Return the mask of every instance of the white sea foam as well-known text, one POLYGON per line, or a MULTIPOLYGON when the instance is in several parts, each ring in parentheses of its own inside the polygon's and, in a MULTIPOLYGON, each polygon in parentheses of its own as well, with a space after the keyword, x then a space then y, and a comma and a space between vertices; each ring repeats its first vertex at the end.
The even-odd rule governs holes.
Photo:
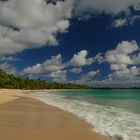
POLYGON ((69 99, 65 98, 65 95, 57 94, 48 94, 50 93, 45 94, 40 92, 41 93, 35 94, 30 94, 25 96, 27 96, 35 98, 40 100, 47 104, 55 106, 60 108, 64 110, 72 113, 85 120, 94 126, 94 131, 100 132, 100 133, 105 135, 110 136, 117 140, 140 140, 140 116, 139 114, 135 114, 124 109, 108 106, 106 106, 94 104, 84 101, 69 99))

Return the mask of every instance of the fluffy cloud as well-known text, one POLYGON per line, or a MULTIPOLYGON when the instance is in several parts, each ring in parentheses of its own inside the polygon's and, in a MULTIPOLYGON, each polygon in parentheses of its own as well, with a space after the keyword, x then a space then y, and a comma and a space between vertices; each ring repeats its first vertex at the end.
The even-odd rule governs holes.
POLYGON ((139 76, 140 70, 138 67, 134 66, 131 66, 133 67, 122 69, 124 70, 117 70, 112 74, 109 75, 109 79, 124 80, 136 79, 140 77, 137 76, 139 76))
POLYGON ((137 65, 140 65, 140 52, 139 54, 133 57, 133 63, 137 65))
POLYGON ((134 6, 134 10, 136 11, 140 11, 140 4, 138 4, 134 6))
POLYGON ((136 21, 140 19, 140 16, 138 12, 140 11, 140 3, 138 4, 137 4, 133 6, 130 8, 128 8, 124 13, 123 11, 123 16, 121 15, 120 14, 119 19, 117 15, 117 20, 116 18, 112 24, 112 27, 119 28, 117 27, 122 27, 128 25, 133 25, 135 22, 136 21))
POLYGON ((65 63, 62 63, 62 58, 61 54, 56 55, 58 56, 53 56, 49 59, 48 59, 41 64, 37 64, 33 66, 30 67, 30 66, 24 69, 24 72, 30 74, 37 74, 49 72, 54 72, 62 70, 66 68, 66 67, 75 66, 79 67, 80 66, 91 65, 93 62, 94 58, 86 58, 88 53, 88 51, 84 50, 81 51, 76 54, 74 54, 73 58, 69 61, 65 63))
POLYGON ((0 61, 18 61, 19 59, 12 56, 1 56, 0 59, 0 61))
POLYGON ((112 65, 112 64, 115 65, 113 64, 118 65, 123 65, 121 64, 126 65, 131 64, 133 63, 129 55, 130 54, 138 50, 139 48, 136 42, 137 41, 132 41, 130 42, 126 41, 122 41, 122 42, 118 44, 116 49, 114 50, 108 51, 106 54, 106 61, 112 65))
POLYGON ((87 58, 88 52, 89 51, 83 50, 81 51, 76 54, 74 54, 73 58, 70 60, 69 65, 74 66, 83 66, 92 64, 94 60, 93 58, 87 58))
POLYGON ((24 72, 30 74, 40 74, 42 72, 42 68, 41 64, 35 64, 37 65, 31 67, 27 67, 25 70, 24 68, 24 72))
POLYGON ((82 68, 81 67, 79 68, 73 68, 69 71, 72 73, 78 74, 82 72, 82 68))
MULTIPOLYGON (((140 3, 140 0, 116 0, 118 1, 110 0, 82 0, 53 0, 52 2, 47 0, 1 0, 0 3, 0 54, 8 54, 13 53, 20 52, 26 49, 36 48, 41 47, 47 44, 50 45, 56 45, 60 42, 57 39, 57 33, 66 33, 70 25, 69 19, 73 16, 72 13, 76 16, 76 15, 83 16, 85 13, 89 15, 95 13, 100 13, 104 12, 107 14, 118 14, 119 12, 127 10, 129 6, 134 6, 137 11, 140 3)), ((126 22, 123 20, 118 20, 115 25, 120 26, 126 22)), ((137 19, 134 16, 133 19, 137 19)))
POLYGON ((136 41, 130 41, 132 42, 127 41, 123 41, 117 45, 116 52, 121 53, 128 54, 133 53, 133 52, 138 50, 139 49, 138 45, 136 41))
POLYGON ((126 10, 131 6, 135 6, 139 4, 140 4, 140 1, 138 0, 115 0, 117 1, 111 0, 77 0, 76 3, 75 14, 77 15, 81 15, 85 13, 91 13, 89 14, 99 13, 103 12, 107 14, 111 14, 115 15, 121 12, 126 10))
POLYGON ((30 66, 24 69, 24 72, 30 74, 39 74, 49 72, 59 71, 65 67, 62 63, 62 58, 61 54, 56 55, 58 56, 53 56, 49 59, 48 59, 41 64, 37 64, 31 67, 30 66))
POLYGON ((105 62, 104 57, 102 53, 99 53, 94 57, 94 61, 100 64, 104 62, 104 60, 105 62))
POLYGON ((138 51, 139 49, 138 45, 135 40, 130 42, 126 41, 122 41, 122 42, 118 44, 116 49, 114 50, 108 51, 106 54, 106 60, 110 65, 111 70, 113 70, 113 73, 109 75, 109 79, 132 79, 132 78, 134 79, 139 75, 140 71, 139 67, 137 67, 137 66, 139 59, 139 55, 134 55, 133 53, 138 51))
POLYGON ((82 80, 83 79, 86 81, 90 80, 97 75, 100 71, 101 70, 96 70, 98 71, 91 71, 86 74, 82 76, 82 80))
POLYGON ((12 66, 7 63, 3 63, 1 64, 0 65, 0 70, 2 70, 10 74, 17 75, 18 75, 18 74, 15 67, 12 66))
POLYGON ((105 63, 107 62, 110 66, 110 68, 112 72, 110 73, 101 80, 88 80, 90 81, 86 83, 89 85, 93 85, 97 87, 139 87, 140 81, 140 52, 139 54, 140 49, 136 41, 123 41, 117 45, 116 49, 107 51, 105 54, 105 56, 101 55, 102 56, 102 60, 101 63, 105 63))
POLYGON ((61 54, 59 54, 48 59, 42 63, 29 67, 25 68, 24 71, 27 74, 47 74, 47 77, 52 79, 52 81, 59 82, 68 82, 80 84, 94 85, 97 86, 107 86, 111 85, 112 86, 114 85, 119 86, 124 85, 129 86, 131 82, 136 83, 131 85, 132 86, 136 85, 137 86, 140 81, 140 69, 139 64, 140 60, 139 47, 136 41, 122 41, 122 42, 118 44, 114 50, 110 50, 105 53, 105 57, 102 53, 99 53, 94 57, 87 58, 88 51, 84 50, 82 50, 74 55, 70 60, 64 63, 61 54), (87 65, 91 65, 94 62, 98 62, 99 64, 107 62, 110 66, 111 72, 108 76, 104 77, 104 80, 95 80, 98 78, 94 76, 97 76, 100 72, 100 70, 95 71, 91 71, 85 74, 81 74, 80 79, 70 80, 67 79, 67 69, 68 67, 72 68, 68 71, 73 73, 80 74, 82 71, 82 67, 87 65))
POLYGON ((135 15, 129 14, 131 15, 128 15, 124 18, 120 18, 115 20, 112 25, 112 27, 119 28, 117 27, 122 27, 128 25, 132 25, 136 22, 135 21, 140 19, 140 16, 139 15, 135 15))
MULTIPOLYGON (((70 23, 69 20, 72 16, 72 11, 74 11, 75 15, 81 15, 84 13, 92 14, 90 13, 100 12, 98 13, 104 12, 108 14, 116 14, 122 11, 124 11, 130 6, 135 6, 135 9, 138 9, 139 0, 120 0, 116 1, 112 0, 93 0, 95 1, 89 0, 78 0, 74 1, 72 0, 68 0, 64 1, 58 0, 53 1, 53 3, 50 2, 50 3, 44 0, 10 0, 8 1, 0 1, 0 53, 5 54, 10 53, 14 53, 22 51, 25 49, 28 49, 40 47, 46 44, 53 45, 57 45, 58 43, 57 37, 57 33, 65 33, 69 27, 70 23)), ((117 26, 123 25, 121 24, 124 23, 124 20, 120 20, 122 21, 117 21, 117 26)))
POLYGON ((61 70, 54 72, 53 72, 48 75, 48 77, 52 78, 52 81, 61 83, 66 82, 67 82, 67 71, 65 70, 59 71, 61 70))
POLYGON ((116 27, 121 27, 127 25, 128 23, 127 19, 124 19, 120 18, 116 20, 115 20, 112 25, 112 26, 118 28, 116 27))
POLYGON ((91 71, 82 75, 80 78, 81 79, 71 81, 69 82, 83 85, 92 85, 93 80, 94 82, 94 77, 101 72, 99 71, 101 70, 97 70, 95 71, 91 71))
POLYGON ((25 49, 28 49, 36 47, 40 47, 46 44, 55 45, 59 44, 56 37, 58 33, 62 33, 66 32, 69 26, 69 19, 71 16, 71 1, 58 1, 55 5, 50 3, 49 5, 45 0, 11 0, 4 2, 0 1, 0 53, 2 54, 19 52, 25 49))

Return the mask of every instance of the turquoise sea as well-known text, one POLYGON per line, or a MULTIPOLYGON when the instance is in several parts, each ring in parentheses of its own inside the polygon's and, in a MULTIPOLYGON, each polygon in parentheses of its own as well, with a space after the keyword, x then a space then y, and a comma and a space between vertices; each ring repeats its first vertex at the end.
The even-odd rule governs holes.
POLYGON ((105 135, 110 136, 115 139, 118 140, 140 140, 140 90, 70 90, 64 91, 52 91, 45 93, 47 92, 39 92, 38 94, 34 94, 26 95, 31 97, 36 98, 46 103, 60 108, 66 111, 68 111, 74 114, 83 119, 92 125, 93 125, 93 130, 105 135))
POLYGON ((88 91, 67 91, 63 92, 66 96, 67 99, 74 99, 86 101, 94 104, 105 105, 117 107, 124 108, 133 112, 136 113, 140 114, 140 90, 90 90, 88 91))

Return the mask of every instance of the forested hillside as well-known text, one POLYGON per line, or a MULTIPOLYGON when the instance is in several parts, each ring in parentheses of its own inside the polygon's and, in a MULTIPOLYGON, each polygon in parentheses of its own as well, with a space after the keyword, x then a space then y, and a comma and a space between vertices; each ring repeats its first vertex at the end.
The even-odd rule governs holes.
POLYGON ((27 78, 16 77, 13 75, 8 74, 5 72, 0 70, 0 88, 4 88, 17 89, 89 89, 89 87, 88 86, 78 85, 72 84, 68 84, 54 83, 56 82, 50 83, 43 80, 38 80, 40 79, 36 80, 27 78))

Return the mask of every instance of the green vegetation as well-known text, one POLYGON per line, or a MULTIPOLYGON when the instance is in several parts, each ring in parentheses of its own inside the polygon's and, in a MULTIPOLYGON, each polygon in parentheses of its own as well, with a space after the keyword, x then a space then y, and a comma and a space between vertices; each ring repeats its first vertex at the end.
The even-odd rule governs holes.
POLYGON ((0 88, 18 89, 90 89, 88 88, 90 87, 81 85, 69 84, 63 84, 52 82, 54 83, 50 83, 43 80, 38 79, 38 80, 31 79, 27 78, 16 77, 13 75, 8 74, 5 72, 0 70, 0 88))

